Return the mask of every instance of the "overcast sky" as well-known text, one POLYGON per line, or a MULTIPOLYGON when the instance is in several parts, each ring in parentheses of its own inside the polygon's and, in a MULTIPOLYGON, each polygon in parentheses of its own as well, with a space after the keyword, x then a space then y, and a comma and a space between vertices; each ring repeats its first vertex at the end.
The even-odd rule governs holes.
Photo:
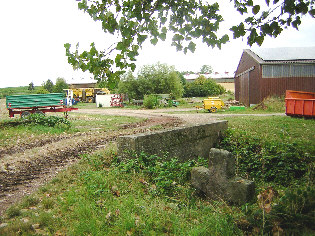
MULTIPOLYGON (((95 23, 89 16, 77 8, 77 0, 0 0, 0 87, 11 87, 28 85, 31 81, 36 85, 40 85, 49 78, 54 82, 57 77, 65 78, 68 83, 83 81, 89 81, 91 77, 88 73, 74 72, 72 68, 67 62, 65 54, 64 43, 70 43, 74 46, 79 41, 81 49, 89 49, 90 42, 95 42, 99 50, 104 48, 111 43, 111 37, 105 34, 101 29, 100 24, 95 23)), ((246 39, 233 40, 230 32, 229 34, 232 41, 222 46, 222 50, 209 48, 201 43, 197 45, 197 52, 185 55, 181 52, 176 52, 175 48, 169 46, 170 42, 159 43, 155 46, 146 43, 140 53, 137 63, 138 69, 141 65, 152 64, 158 62, 174 65, 177 70, 182 71, 190 70, 197 71, 204 65, 211 65, 216 72, 229 72, 233 74, 236 69, 243 50, 250 47, 246 44, 246 39)), ((307 17, 302 19, 302 24, 299 31, 292 29, 287 30, 276 39, 266 38, 262 46, 266 48, 275 47, 298 47, 315 46, 315 29, 314 18, 307 17)), ((224 10, 222 13, 225 19, 223 29, 227 29, 240 19, 229 0, 220 1, 224 10)))

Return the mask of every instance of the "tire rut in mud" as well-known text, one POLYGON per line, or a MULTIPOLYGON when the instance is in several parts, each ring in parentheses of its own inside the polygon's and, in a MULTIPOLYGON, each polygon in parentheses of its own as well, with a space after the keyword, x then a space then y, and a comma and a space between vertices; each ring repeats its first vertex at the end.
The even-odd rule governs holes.
POLYGON ((11 155, 17 153, 23 153, 25 150, 43 146, 47 144, 53 143, 62 140, 72 138, 76 136, 80 136, 82 134, 78 133, 75 133, 77 134, 70 134, 72 135, 66 134, 67 135, 64 134, 52 137, 47 138, 43 138, 37 139, 28 143, 19 143, 18 145, 14 145, 4 148, 0 149, 0 159, 5 155, 11 155))
POLYGON ((9 191, 15 190, 17 186, 29 181, 40 176, 41 173, 47 169, 51 168, 55 166, 61 166, 65 163, 72 159, 78 159, 79 155, 90 151, 94 149, 99 145, 107 143, 116 139, 119 135, 108 135, 107 137, 95 138, 89 138, 84 139, 74 147, 66 148, 62 150, 50 153, 46 156, 34 160, 28 161, 23 161, 18 168, 14 171, 5 171, 0 172, 0 197, 4 194, 9 191))

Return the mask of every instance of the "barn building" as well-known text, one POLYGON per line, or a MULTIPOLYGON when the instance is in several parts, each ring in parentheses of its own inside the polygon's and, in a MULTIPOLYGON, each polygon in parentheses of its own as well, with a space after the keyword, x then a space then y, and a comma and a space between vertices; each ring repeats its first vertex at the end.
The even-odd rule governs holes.
POLYGON ((300 91, 315 92, 315 47, 296 47, 294 48, 273 48, 245 49, 241 57, 239 64, 235 73, 235 99, 247 106, 260 103, 265 98, 269 96, 284 96, 286 90, 295 90, 300 91))

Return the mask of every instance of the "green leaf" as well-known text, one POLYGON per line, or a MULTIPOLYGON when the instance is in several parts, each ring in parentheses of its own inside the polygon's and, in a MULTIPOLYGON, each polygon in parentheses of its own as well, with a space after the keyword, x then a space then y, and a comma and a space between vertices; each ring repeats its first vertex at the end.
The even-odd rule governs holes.
POLYGON ((133 63, 132 62, 129 66, 133 72, 136 68, 136 65, 133 63))
POLYGON ((156 45, 158 41, 158 39, 156 38, 154 38, 150 40, 151 44, 156 45))
POLYGON ((71 44, 67 43, 63 45, 65 46, 64 47, 68 50, 70 50, 71 44))
POLYGON ((311 9, 310 11, 309 9, 309 13, 314 19, 315 15, 315 9, 311 9))
POLYGON ((145 41, 148 36, 146 35, 144 35, 138 34, 138 36, 137 40, 139 44, 141 44, 145 41))
POLYGON ((252 0, 248 0, 246 5, 249 6, 253 6, 253 1, 252 0))
POLYGON ((295 19, 291 24, 294 28, 298 29, 298 27, 301 23, 301 21, 299 17, 296 17, 296 21, 295 19))
POLYGON ((115 63, 118 64, 119 64, 121 60, 123 57, 121 54, 117 54, 115 59, 115 63))
POLYGON ((124 50, 125 48, 124 44, 121 42, 119 42, 116 47, 117 50, 124 50))
POLYGON ((225 43, 229 41, 229 37, 226 33, 221 39, 220 42, 224 44, 225 43))
POLYGON ((177 42, 184 40, 184 37, 183 36, 179 34, 175 34, 172 39, 174 41, 179 41, 177 42))
POLYGON ((243 23, 240 23, 238 26, 234 26, 229 30, 233 31, 233 38, 235 39, 245 35, 246 33, 245 28, 243 23))
POLYGON ((167 18, 165 17, 161 17, 160 20, 161 20, 161 24, 165 24, 167 20, 167 18))
POLYGON ((188 46, 188 49, 193 53, 194 53, 196 48, 196 44, 191 41, 188 46))
POLYGON ((260 5, 255 5, 252 10, 253 14, 256 15, 260 10, 260 5))
POLYGON ((165 41, 166 38, 166 34, 165 33, 161 33, 159 36, 159 38, 163 41, 165 41))

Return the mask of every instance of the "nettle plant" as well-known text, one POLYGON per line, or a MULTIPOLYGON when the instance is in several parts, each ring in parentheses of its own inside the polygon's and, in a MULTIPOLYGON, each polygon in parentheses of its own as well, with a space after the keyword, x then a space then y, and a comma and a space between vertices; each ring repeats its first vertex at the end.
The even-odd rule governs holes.
POLYGON ((32 114, 28 116, 20 120, 23 124, 40 125, 52 127, 59 126, 64 125, 62 126, 70 127, 70 121, 63 117, 51 116, 45 116, 41 114, 32 114))
POLYGON ((142 172, 148 177, 148 181, 154 184, 155 188, 150 189, 153 195, 168 194, 169 196, 174 195, 187 183, 190 178, 190 174, 192 167, 197 166, 207 166, 207 160, 200 158, 197 160, 191 160, 183 162, 180 161, 176 158, 170 158, 166 155, 162 157, 155 155, 148 155, 144 153, 138 154, 140 155, 132 154, 133 158, 120 160, 114 158, 113 165, 118 167, 120 171, 127 173, 137 173, 142 172))

